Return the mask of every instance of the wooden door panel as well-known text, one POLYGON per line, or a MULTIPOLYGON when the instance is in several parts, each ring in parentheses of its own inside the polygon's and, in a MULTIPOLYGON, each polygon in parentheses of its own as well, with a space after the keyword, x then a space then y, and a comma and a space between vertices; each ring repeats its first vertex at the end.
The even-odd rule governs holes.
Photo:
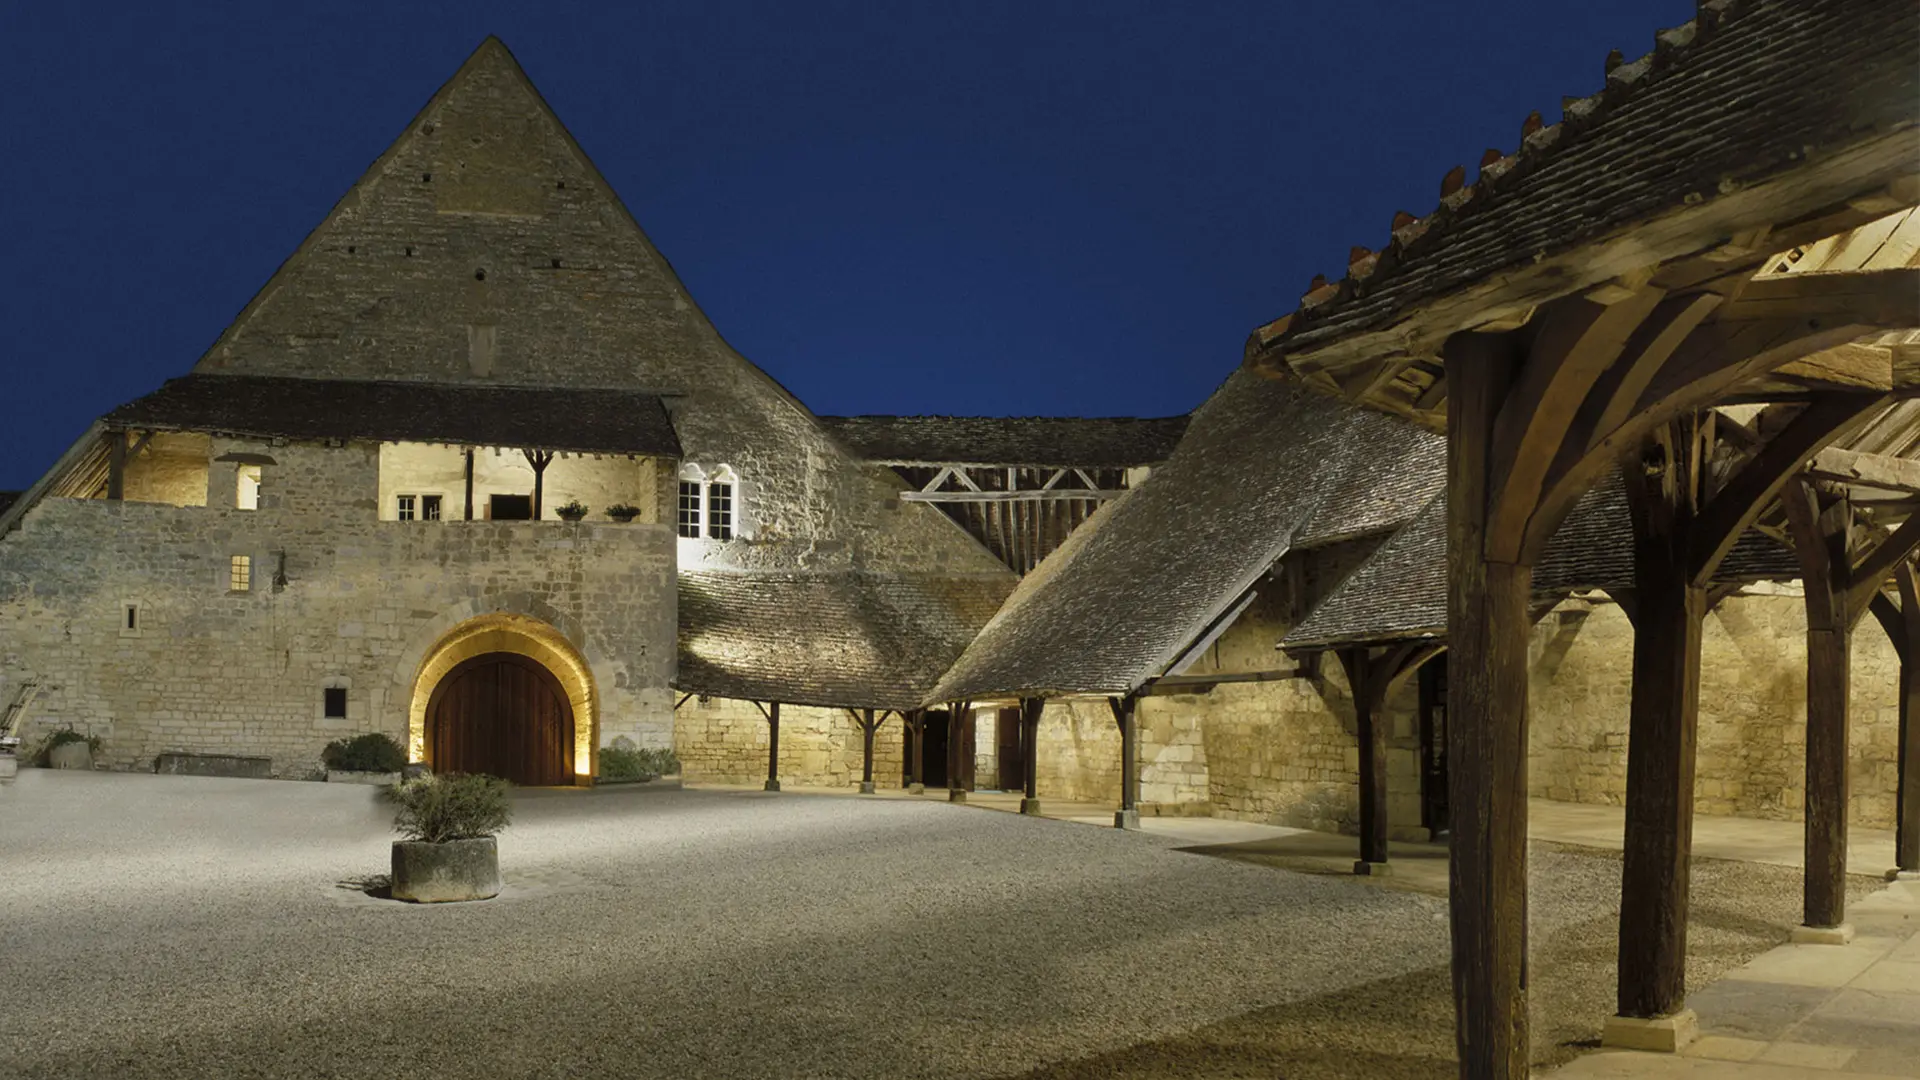
POLYGON ((437 772, 492 774, 522 785, 562 785, 572 781, 574 732, 571 706, 555 675, 537 662, 517 654, 491 652, 462 662, 444 676, 430 698, 427 720, 431 764, 437 772))

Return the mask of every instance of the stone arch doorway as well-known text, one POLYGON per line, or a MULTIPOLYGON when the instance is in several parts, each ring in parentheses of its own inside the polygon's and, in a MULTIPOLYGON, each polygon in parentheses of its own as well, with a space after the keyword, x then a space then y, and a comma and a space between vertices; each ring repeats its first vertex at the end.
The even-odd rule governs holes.
POLYGON ((573 717, 571 705, 559 679, 539 662, 515 652, 491 652, 464 659, 444 675, 432 691, 426 712, 425 733, 429 761, 438 772, 491 774, 524 786, 554 786, 573 782, 573 717))
POLYGON ((598 704, 593 677, 584 656, 561 631, 542 619, 518 613, 494 612, 471 617, 447 630, 425 653, 413 677, 408 729, 410 757, 440 771, 490 772, 524 784, 584 783, 592 775, 598 704), (513 748, 523 764, 511 766, 507 754, 513 748), (538 730, 545 742, 527 743, 538 730))

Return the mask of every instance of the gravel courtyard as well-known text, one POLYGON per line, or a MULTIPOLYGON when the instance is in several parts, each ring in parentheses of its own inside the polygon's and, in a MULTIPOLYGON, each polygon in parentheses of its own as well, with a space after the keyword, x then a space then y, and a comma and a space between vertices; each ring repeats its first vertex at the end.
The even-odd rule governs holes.
POLYGON ((385 872, 389 815, 366 787, 29 770, 0 793, 0 1075, 27 1077, 371 1076, 981 1077, 1013 1075, 1191 1031, 1248 1013, 1340 995, 1446 964, 1444 900, 1180 852, 1151 836, 913 801, 643 789, 520 793, 516 824, 500 840, 508 890, 493 902, 425 908, 376 899, 345 884, 385 872))

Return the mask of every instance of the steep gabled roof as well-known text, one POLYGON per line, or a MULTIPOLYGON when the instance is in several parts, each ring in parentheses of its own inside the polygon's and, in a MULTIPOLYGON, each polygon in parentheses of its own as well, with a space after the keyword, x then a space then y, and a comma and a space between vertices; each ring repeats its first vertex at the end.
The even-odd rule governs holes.
POLYGON ((679 576, 679 665, 674 685, 681 691, 734 698, 833 707, 911 709, 926 701, 939 677, 1004 601, 1013 583, 999 574, 966 576, 758 573, 690 571, 679 576))
POLYGON ((1151 465, 1166 460, 1187 428, 1189 417, 1137 418, 896 416, 820 416, 825 428, 867 461, 893 465, 964 463, 985 466, 1076 467, 1129 467, 1151 465))
MULTIPOLYGON (((1287 634, 1282 646, 1305 649, 1445 636, 1447 615, 1447 501, 1443 489, 1411 521, 1376 551, 1287 634)), ((1619 589, 1634 585, 1633 540, 1625 489, 1615 472, 1580 499, 1549 543, 1534 573, 1534 593, 1543 599, 1580 589, 1619 589)), ((1723 562, 1715 581, 1729 583, 1762 580, 1793 580, 1800 576, 1799 564, 1789 547, 1750 529, 1723 562)))
POLYGON ((161 389, 113 410, 103 420, 111 428, 191 431, 301 440, 342 439, 432 442, 580 452, 679 457, 680 447, 659 396, 631 391, 282 378, 266 376, 192 375, 167 381, 161 389))
POLYGON ((1445 458, 1441 439, 1404 423, 1346 406, 1300 387, 1238 371, 1196 412, 1181 446, 1141 486, 1105 508, 1024 580, 1008 603, 942 679, 933 699, 1122 693, 1161 673, 1290 548, 1390 528, 1410 518, 1440 480, 1445 458))

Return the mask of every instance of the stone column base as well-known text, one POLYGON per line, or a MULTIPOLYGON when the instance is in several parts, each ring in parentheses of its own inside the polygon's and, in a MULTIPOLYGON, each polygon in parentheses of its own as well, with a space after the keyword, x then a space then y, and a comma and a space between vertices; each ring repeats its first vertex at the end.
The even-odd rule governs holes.
POLYGON ((1920 870, 1904 870, 1894 867, 1887 872, 1886 879, 1890 882, 1920 882, 1920 870))
POLYGON ((1020 814, 1038 817, 1041 813, 1041 805, 1038 797, 1032 798, 1023 797, 1020 804, 1020 814))
POLYGON ((1141 828, 1138 810, 1124 810, 1116 811, 1114 818, 1114 826, 1119 829, 1137 831, 1141 828))
POLYGON ((907 789, 909 794, 920 795, 924 794, 925 790, 924 784, 920 783, 910 783, 907 789))
POLYGON ((1390 864, 1384 861, 1372 862, 1365 860, 1357 860, 1353 865, 1353 873, 1362 876, 1390 876, 1392 872, 1390 864))
POLYGON ((1791 942, 1795 944, 1844 945, 1849 943, 1855 938, 1855 930, 1851 923, 1843 923, 1837 926, 1827 927, 1798 926, 1794 928, 1791 935, 1791 942))
POLYGON ((963 789, 949 789, 948 794, 949 803, 963 804, 967 802, 967 792, 963 789))
POLYGON ((873 781, 864 781, 859 784, 859 793, 869 795, 876 794, 876 787, 873 781))
POLYGON ((1699 1036, 1696 1013, 1689 1008, 1670 1015, 1652 1018, 1640 1018, 1615 1015, 1608 1018, 1603 1028, 1602 1045, 1606 1047, 1662 1053, 1677 1053, 1699 1036))
POLYGON ((765 782, 764 790, 768 792, 779 792, 781 789, 781 783, 776 779, 771 779, 765 782))

